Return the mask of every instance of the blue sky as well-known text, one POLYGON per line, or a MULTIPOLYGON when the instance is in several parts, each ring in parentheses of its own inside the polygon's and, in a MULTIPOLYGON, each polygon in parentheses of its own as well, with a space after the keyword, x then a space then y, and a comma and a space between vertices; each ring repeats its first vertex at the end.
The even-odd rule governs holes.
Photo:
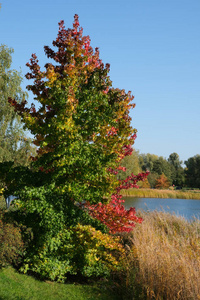
MULTIPOLYGON (((37 53, 41 67, 47 62, 43 49, 44 45, 51 45, 57 34, 59 21, 64 19, 66 28, 72 27, 74 13, 78 13, 80 24, 83 28, 83 33, 90 36, 92 46, 100 48, 100 56, 104 63, 111 63, 110 77, 115 88, 122 88, 127 91, 131 90, 135 98, 136 107, 131 111, 132 126, 138 130, 135 146, 141 153, 151 153, 167 158, 172 152, 177 152, 183 161, 195 155, 200 153, 200 0, 194 0, 103 0, 99 1, 83 0, 38 0, 32 1, 0 0, 2 7, 0 13, 0 43, 14 48, 12 68, 21 70, 24 76, 28 70, 25 65, 30 58, 32 53, 37 53)), ((23 88, 27 85, 28 81, 24 79, 23 88)), ((28 102, 32 102, 32 95, 30 94, 28 102)))

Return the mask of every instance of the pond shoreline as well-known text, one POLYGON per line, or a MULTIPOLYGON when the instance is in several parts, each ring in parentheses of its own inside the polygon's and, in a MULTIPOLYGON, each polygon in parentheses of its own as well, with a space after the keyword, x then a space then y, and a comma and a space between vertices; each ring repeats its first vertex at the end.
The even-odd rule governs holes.
POLYGON ((187 191, 179 190, 167 190, 149 189, 145 189, 139 188, 141 189, 133 189, 125 190, 122 192, 122 196, 130 197, 143 198, 166 198, 183 199, 187 199, 200 200, 200 190, 191 190, 187 191))

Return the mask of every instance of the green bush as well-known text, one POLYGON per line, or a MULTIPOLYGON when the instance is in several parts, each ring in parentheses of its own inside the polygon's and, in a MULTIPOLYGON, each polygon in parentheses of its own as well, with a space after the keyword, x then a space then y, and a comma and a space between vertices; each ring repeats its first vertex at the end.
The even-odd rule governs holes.
POLYGON ((0 212, 0 267, 3 267, 10 264, 17 266, 21 261, 22 256, 24 249, 24 244, 23 242, 20 228, 10 223, 5 222, 3 219, 4 213, 2 209, 0 212))
POLYGON ((75 275, 92 278, 103 276, 109 276, 111 272, 118 270, 121 266, 120 262, 123 257, 124 251, 122 245, 117 237, 113 237, 98 230, 89 225, 82 225, 78 224, 78 225, 60 231, 57 235, 50 238, 45 237, 43 245, 26 258, 23 266, 20 270, 24 272, 31 271, 38 274, 43 279, 49 279, 61 282, 66 280, 69 275, 75 275))
POLYGON ((73 275, 90 278, 92 277, 109 276, 111 272, 120 268, 120 261, 119 257, 123 256, 123 249, 118 238, 110 235, 109 236, 107 227, 91 217, 88 213, 72 202, 64 194, 63 196, 53 184, 45 187, 31 188, 26 188, 18 194, 18 199, 13 204, 14 210, 8 213, 11 219, 15 219, 22 227, 29 228, 32 235, 32 239, 27 233, 27 229, 22 231, 24 241, 27 245, 25 258, 20 269, 24 273, 28 272, 34 273, 42 279, 46 279, 55 280, 61 282, 66 280, 69 276, 73 275))

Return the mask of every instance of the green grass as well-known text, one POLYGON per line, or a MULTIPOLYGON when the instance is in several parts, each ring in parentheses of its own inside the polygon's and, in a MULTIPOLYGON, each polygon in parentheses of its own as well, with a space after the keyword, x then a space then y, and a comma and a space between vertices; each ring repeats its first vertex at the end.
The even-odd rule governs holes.
POLYGON ((48 281, 46 282, 40 281, 30 276, 26 275, 20 274, 12 268, 8 267, 0 270, 0 300, 53 300, 69 300, 120 300, 120 299, 109 286, 106 282, 102 283, 99 282, 91 284, 62 284, 48 281))

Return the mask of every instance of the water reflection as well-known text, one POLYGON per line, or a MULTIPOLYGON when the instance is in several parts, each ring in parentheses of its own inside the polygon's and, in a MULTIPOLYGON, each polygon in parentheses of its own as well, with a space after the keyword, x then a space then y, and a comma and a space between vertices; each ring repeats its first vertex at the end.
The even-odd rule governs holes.
POLYGON ((125 205, 126 208, 134 207, 137 209, 144 209, 145 211, 152 210, 156 210, 160 211, 163 210, 167 212, 174 213, 177 215, 182 216, 189 220, 190 220, 194 217, 199 218, 200 220, 200 200, 177 199, 169 199, 163 198, 165 199, 157 198, 140 198, 128 197, 124 197, 125 201, 124 205, 125 205))

